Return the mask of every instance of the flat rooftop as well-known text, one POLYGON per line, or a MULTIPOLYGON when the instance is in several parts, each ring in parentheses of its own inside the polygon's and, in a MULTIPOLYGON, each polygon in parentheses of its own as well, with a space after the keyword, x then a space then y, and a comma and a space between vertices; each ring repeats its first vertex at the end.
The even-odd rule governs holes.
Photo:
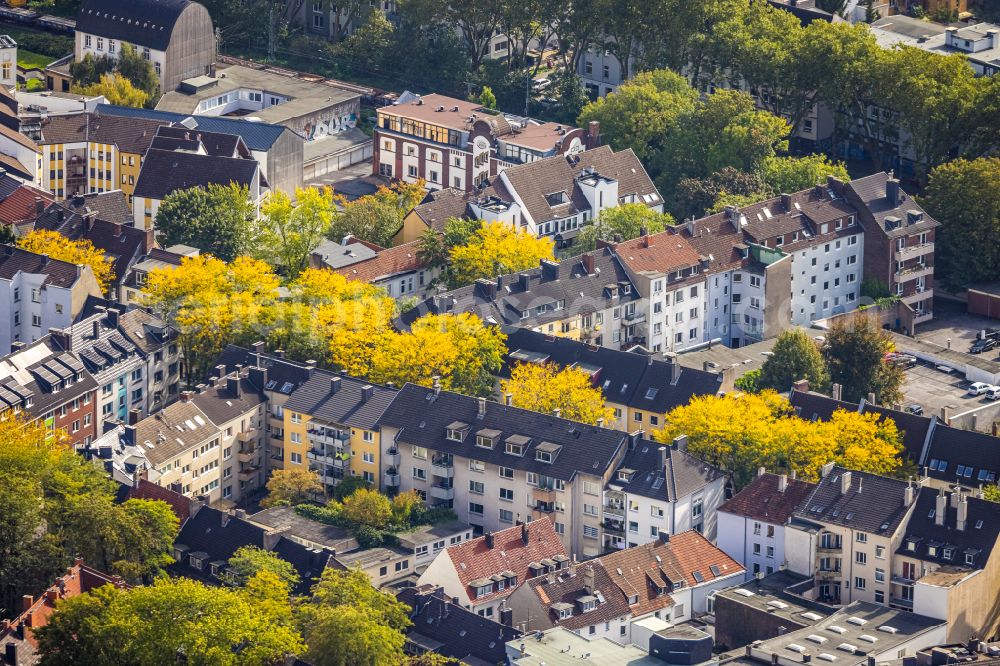
POLYGON ((507 643, 507 653, 511 663, 517 666, 561 666, 578 665, 582 663, 611 664, 618 666, 663 666, 664 662, 633 645, 622 646, 606 638, 588 640, 562 627, 557 627, 538 634, 531 634, 507 643), (523 657, 521 649, 524 645, 523 657))
MULTIPOLYGON (((760 368, 771 353, 777 338, 773 338, 735 349, 728 347, 721 343, 689 352, 678 353, 677 359, 682 366, 700 370, 705 369, 704 363, 711 363, 716 365, 709 367, 709 371, 721 372, 722 369, 736 367, 738 376, 760 368)), ((811 335, 816 332, 807 330, 811 335)))
POLYGON ((810 626, 831 615, 836 612, 837 608, 812 601, 786 591, 788 587, 805 582, 809 578, 785 571, 778 571, 758 581, 749 581, 743 585, 716 592, 716 596, 732 600, 765 613, 783 618, 803 626, 810 626))
POLYGON ((450 522, 433 525, 426 525, 420 526, 411 531, 395 535, 403 546, 411 543, 414 547, 445 539, 468 531, 471 537, 472 526, 460 521, 450 521, 450 522))
POLYGON ((348 530, 338 527, 329 525, 301 516, 295 512, 294 508, 289 506, 276 506, 251 515, 247 519, 254 524, 281 531, 286 538, 300 542, 306 541, 310 545, 317 545, 342 552, 357 549, 358 545, 348 530))
POLYGON ((335 555, 336 561, 346 567, 351 567, 356 565, 362 568, 368 568, 384 563, 393 562, 405 558, 413 554, 401 549, 381 547, 362 550, 358 550, 348 553, 335 555))

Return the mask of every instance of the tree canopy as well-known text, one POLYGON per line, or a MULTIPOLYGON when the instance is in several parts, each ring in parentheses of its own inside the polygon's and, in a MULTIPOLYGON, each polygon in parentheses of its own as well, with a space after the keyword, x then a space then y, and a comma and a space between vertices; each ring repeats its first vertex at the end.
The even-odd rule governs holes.
POLYGON ((448 278, 452 287, 470 284, 480 278, 494 278, 498 276, 537 267, 542 259, 554 260, 552 240, 545 237, 537 237, 524 230, 499 222, 483 222, 465 244, 450 248, 448 278))
POLYGON ((40 229, 34 229, 19 239, 18 244, 21 248, 34 253, 46 255, 53 259, 71 263, 89 266, 92 270, 102 291, 107 291, 115 277, 111 262, 106 258, 104 250, 94 247, 91 241, 86 239, 72 240, 55 231, 40 229))
POLYGON ((159 241, 164 245, 184 244, 195 247, 224 261, 233 261, 237 256, 248 255, 256 247, 258 232, 256 221, 257 214, 246 187, 235 184, 225 185, 211 184, 206 188, 196 187, 172 192, 161 203, 156 213, 155 224, 159 241))
POLYGON ((256 249, 258 257, 270 263, 290 278, 294 278, 307 267, 310 255, 322 241, 331 227, 335 211, 334 194, 330 188, 310 188, 295 189, 295 203, 285 192, 279 191, 271 194, 262 206, 261 234, 256 249))
POLYGON ((145 106, 150 99, 148 94, 142 90, 135 87, 131 81, 120 73, 116 72, 102 74, 97 82, 84 86, 73 86, 73 92, 89 96, 104 96, 109 104, 126 107, 141 108, 145 106))
POLYGON ((363 196, 353 201, 348 201, 342 197, 335 197, 335 201, 340 205, 341 209, 335 213, 327 236, 337 242, 341 242, 347 235, 385 247, 390 246, 394 235, 402 228, 403 217, 425 197, 424 180, 413 183, 396 182, 389 186, 380 186, 375 194, 363 196))
POLYGON ((830 377, 830 382, 841 384, 843 400, 856 403, 874 393, 877 404, 890 405, 902 401, 901 387, 904 379, 903 371, 899 366, 886 362, 885 355, 895 349, 891 333, 879 327, 878 323, 872 316, 858 315, 847 321, 836 321, 827 333, 822 352, 830 377))
POLYGON ((595 249, 597 240, 613 240, 617 237, 624 241, 636 238, 644 232, 651 234, 659 233, 675 223, 674 219, 670 214, 656 212, 642 203, 625 203, 613 208, 604 209, 593 224, 585 226, 573 244, 574 252, 586 252, 595 249))
POLYGON ((829 384, 829 377, 819 346, 806 332, 800 329, 793 329, 782 332, 775 343, 771 353, 762 366, 757 382, 758 387, 773 389, 780 392, 788 391, 794 382, 803 379, 808 380, 810 390, 825 391, 829 384))
POLYGON ((266 486, 268 494, 260 505, 266 508, 281 503, 296 504, 309 500, 323 492, 323 487, 316 472, 308 469, 290 468, 274 470, 270 475, 266 486))
POLYGON ((591 376, 578 368, 570 367, 560 369, 553 364, 530 364, 518 363, 513 366, 510 379, 501 381, 501 392, 510 395, 514 406, 539 412, 552 414, 557 408, 562 418, 592 424, 602 420, 610 426, 614 417, 613 410, 605 405, 605 398, 601 390, 593 385, 591 376))

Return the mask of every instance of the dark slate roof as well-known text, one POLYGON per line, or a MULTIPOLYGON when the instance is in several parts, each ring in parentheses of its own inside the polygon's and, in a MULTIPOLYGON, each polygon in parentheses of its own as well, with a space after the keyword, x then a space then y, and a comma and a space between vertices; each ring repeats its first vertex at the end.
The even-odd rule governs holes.
POLYGON ((284 405, 284 409, 305 414, 322 421, 369 430, 375 430, 382 415, 398 391, 389 388, 335 373, 316 370, 310 378, 293 391, 284 405), (371 396, 365 399, 363 394, 366 388, 370 388, 371 396))
POLYGON ((938 494, 930 488, 921 493, 912 516, 907 525, 904 539, 897 550, 898 554, 944 565, 950 565, 973 569, 984 568, 1000 535, 1000 510, 996 503, 966 495, 967 509, 967 519, 964 529, 958 530, 957 519, 958 508, 952 506, 954 494, 940 490, 938 494), (943 525, 936 524, 939 493, 945 497, 946 505, 943 525), (951 559, 944 556, 946 547, 954 548, 951 559), (972 555, 972 564, 967 563, 966 554, 972 555), (931 556, 929 547, 935 547, 935 554, 931 556), (914 549, 910 550, 908 542, 914 542, 914 549))
POLYGON ((484 617, 451 602, 439 587, 422 586, 406 588, 399 592, 397 599, 411 608, 410 618, 414 625, 407 630, 407 639, 421 645, 425 636, 436 644, 435 652, 465 662, 473 657, 478 663, 491 664, 505 663, 505 643, 518 638, 523 634, 516 629, 484 617))
POLYGON ((176 330, 166 325, 164 321, 157 316, 140 308, 132 308, 119 316, 119 328, 125 337, 145 354, 154 353, 176 338, 176 330))
POLYGON ((567 318, 572 313, 585 313, 637 300, 639 296, 628 275, 616 256, 608 248, 594 251, 595 272, 590 275, 584 267, 582 257, 568 258, 557 264, 557 275, 545 275, 542 267, 497 278, 496 298, 487 297, 481 282, 432 297, 403 314, 396 322, 405 329, 424 314, 472 312, 487 322, 520 327, 532 327, 567 318), (564 309, 539 311, 541 306, 554 306, 563 301, 564 309), (527 276, 528 288, 524 289, 520 282, 521 276, 527 276), (530 314, 522 319, 521 312, 530 310, 530 314), (624 286, 628 286, 628 293, 624 293, 624 286))
POLYGON ((477 398, 406 384, 385 411, 380 423, 400 429, 398 440, 405 443, 515 469, 531 471, 564 480, 572 480, 578 472, 602 476, 625 445, 625 433, 588 425, 485 400, 485 416, 478 417, 477 398), (513 434, 531 438, 524 456, 506 454, 504 441, 513 434), (476 447, 476 433, 483 429, 498 430, 500 434, 493 449, 476 447), (560 446, 552 463, 535 461, 536 450, 543 442, 560 446), (456 421, 468 424, 466 435, 462 443, 446 439, 446 429, 456 421))
POLYGON ((6 244, 0 252, 0 278, 11 280, 19 272, 47 275, 45 285, 69 288, 77 282, 79 276, 77 266, 68 262, 52 259, 44 255, 37 254, 6 244))
POLYGON ((600 560, 595 560, 578 565, 575 575, 561 575, 548 582, 548 576, 539 576, 527 582, 528 589, 536 596, 545 613, 545 618, 526 618, 534 621, 529 623, 530 627, 546 628, 559 625, 573 631, 580 630, 590 625, 598 625, 630 614, 630 609, 625 596, 621 590, 613 581, 600 560), (582 612, 576 602, 583 596, 597 596, 593 593, 601 593, 593 610, 582 612), (573 607, 571 616, 560 621, 558 611, 551 607, 557 603, 567 604, 573 607), (585 575, 588 569, 593 571, 593 592, 588 592, 585 586, 585 575))
POLYGON ((650 440, 643 439, 638 441, 625 455, 618 469, 631 471, 631 477, 626 481, 621 479, 617 473, 609 483, 625 492, 657 500, 672 502, 696 492, 712 482, 725 476, 724 471, 705 462, 678 448, 650 440), (665 465, 661 465, 660 448, 665 448, 666 458, 665 465))
POLYGON ((886 196, 886 186, 891 176, 883 172, 852 181, 846 184, 850 197, 856 204, 860 204, 862 218, 866 223, 866 228, 871 229, 876 228, 890 238, 902 235, 909 235, 935 228, 940 224, 932 218, 917 204, 915 200, 900 189, 902 200, 899 206, 893 206, 886 196), (907 213, 910 209, 922 213, 923 219, 915 224, 907 224, 907 213), (886 229, 886 218, 892 216, 902 219, 902 226, 895 229, 886 229))
POLYGON ((56 345, 51 336, 47 335, 4 357, 0 369, 0 412, 15 407, 24 408, 35 416, 44 415, 53 409, 95 390, 99 385, 76 356, 65 352, 56 345), (65 384, 57 391, 52 390, 57 381, 65 384), (64 383, 75 377, 75 381, 68 385, 64 383), (28 359, 38 359, 32 363, 28 363, 28 359), (32 406, 26 406, 29 399, 32 406))
POLYGON ((951 427, 936 420, 926 460, 920 462, 928 468, 928 474, 933 478, 952 483, 959 482, 966 486, 977 487, 982 484, 996 483, 1000 476, 1000 438, 985 433, 951 427), (958 475, 959 464, 967 468, 960 478, 958 475), (938 468, 933 469, 929 467, 934 460, 938 461, 938 468))
POLYGON ((135 187, 134 196, 162 200, 174 191, 197 187, 206 187, 211 184, 227 185, 234 183, 244 186, 250 186, 258 167, 256 160, 205 155, 175 151, 150 150, 146 154, 140 174, 135 187))
POLYGON ((811 492, 815 486, 814 483, 786 477, 787 486, 783 492, 779 490, 779 474, 766 473, 759 476, 719 508, 718 511, 776 524, 785 524, 792 516, 795 509, 811 492))
POLYGON ((76 114, 50 115, 42 123, 39 144, 59 144, 89 141, 117 145, 122 152, 144 154, 155 135, 156 129, 164 122, 149 119, 115 116, 105 116, 98 113, 74 113, 76 114))
POLYGON ((181 147, 193 145, 195 149, 200 145, 209 155, 229 157, 239 156, 247 158, 251 157, 249 150, 239 135, 228 133, 212 132, 204 130, 191 130, 183 126, 162 126, 157 129, 157 134, 151 147, 172 150, 181 147), (158 141, 163 143, 158 145, 158 141))
POLYGON ((314 369, 306 365, 272 355, 262 353, 258 357, 253 350, 235 345, 228 345, 216 360, 215 365, 226 365, 226 372, 233 372, 238 364, 243 367, 253 366, 262 367, 267 370, 267 381, 264 387, 257 388, 289 395, 301 384, 309 379, 314 369))
POLYGON ((573 340, 520 328, 508 331, 507 347, 509 351, 500 374, 509 378, 511 365, 520 362, 530 362, 526 355, 520 358, 517 352, 529 352, 533 361, 555 363, 561 367, 577 366, 593 374, 594 385, 600 387, 607 401, 658 413, 664 413, 689 402, 692 397, 718 393, 720 376, 713 373, 675 366, 679 374, 675 378, 670 364, 643 354, 587 345, 573 340))
POLYGON ((468 207, 469 194, 457 189, 448 188, 429 192, 420 204, 414 208, 411 212, 421 219, 429 228, 442 233, 449 218, 465 218, 468 207))
POLYGON ((265 399, 262 393, 258 391, 246 377, 237 378, 233 375, 220 379, 216 386, 209 386, 192 397, 192 401, 208 418, 213 424, 220 425, 256 409, 265 399))
MULTIPOLYGON (((189 552, 207 552, 209 562, 228 559, 242 546, 253 546, 264 548, 266 530, 243 519, 230 516, 224 512, 203 506, 185 522, 175 540, 175 544, 189 547, 189 552)), ((278 541, 271 550, 280 558, 291 563, 299 574, 301 581, 293 591, 299 594, 306 593, 325 568, 326 556, 279 536, 278 541)), ((212 580, 208 571, 197 571, 185 562, 172 565, 169 570, 175 574, 205 580, 212 580)))
POLYGON ((76 31, 99 35, 162 51, 165 51, 169 43, 174 25, 181 14, 191 3, 187 0, 85 0, 81 5, 77 15, 76 31))
POLYGON ((103 104, 97 106, 97 112, 105 116, 117 116, 155 120, 167 123, 179 123, 187 119, 193 122, 192 129, 240 135, 251 150, 260 151, 268 151, 284 132, 293 132, 288 128, 278 125, 232 118, 201 116, 194 117, 183 114, 145 109, 139 109, 103 104))
MULTIPOLYGON (((845 526, 855 530, 888 536, 893 534, 906 516, 909 506, 905 502, 905 492, 908 482, 901 480, 835 466, 815 487, 794 512, 796 516, 807 520, 825 522, 845 526), (851 474, 848 493, 841 493, 842 482, 841 477, 845 474, 851 474)), ((913 491, 915 497, 920 491, 918 486, 913 491)))

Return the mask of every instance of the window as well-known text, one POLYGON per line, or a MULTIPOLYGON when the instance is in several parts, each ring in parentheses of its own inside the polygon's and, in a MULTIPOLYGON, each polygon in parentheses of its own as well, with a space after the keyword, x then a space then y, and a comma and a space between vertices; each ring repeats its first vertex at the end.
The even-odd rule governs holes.
POLYGON ((512 479, 514 476, 514 469, 504 467, 500 466, 498 471, 501 478, 512 479))
POLYGON ((502 501, 506 501, 510 502, 514 500, 514 493, 512 489, 506 488, 499 488, 499 496, 502 501))
POLYGON ((469 463, 469 467, 470 471, 480 472, 484 472, 485 468, 485 463, 481 461, 470 459, 469 463))
POLYGON ((499 521, 507 523, 512 523, 514 519, 513 512, 507 509, 499 509, 499 521))
POLYGON ((875 581, 879 583, 885 583, 885 573, 884 569, 876 568, 875 571, 875 581))
POLYGON ((867 543, 867 534, 862 532, 858 532, 855 537, 857 543, 867 543))
POLYGON ((484 485, 482 482, 469 480, 469 489, 470 493, 480 495, 484 494, 484 485))
POLYGON ((298 413, 294 412, 289 412, 290 416, 290 423, 295 424, 301 424, 302 420, 302 415, 298 413))
POLYGON ((296 464, 302 464, 302 454, 293 452, 289 454, 291 463, 296 464))
POLYGON ((419 480, 426 480, 427 476, 426 475, 426 470, 422 468, 414 467, 412 470, 412 478, 419 480))
POLYGON ((874 599, 875 603, 884 603, 885 599, 885 595, 883 590, 876 590, 874 594, 874 599))
POLYGON ((428 456, 427 448, 416 446, 414 446, 412 450, 412 456, 417 459, 426 460, 428 456))
POLYGON ((470 502, 469 506, 469 510, 470 514, 483 515, 484 510, 482 504, 474 503, 470 502))
POLYGON ((854 585, 856 589, 861 590, 866 589, 866 579, 859 577, 855 577, 854 585))
POLYGON ((876 546, 875 555, 876 559, 885 559, 885 546, 876 546))
POLYGON ((584 525, 583 530, 583 534, 585 538, 592 539, 598 539, 598 528, 594 526, 584 525))
POLYGON ((859 551, 855 553, 857 563, 863 565, 867 563, 867 553, 859 551))

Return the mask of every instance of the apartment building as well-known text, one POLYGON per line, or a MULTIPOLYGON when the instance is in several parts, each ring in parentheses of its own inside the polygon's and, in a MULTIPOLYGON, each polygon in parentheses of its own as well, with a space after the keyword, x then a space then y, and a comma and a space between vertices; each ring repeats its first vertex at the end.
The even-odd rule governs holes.
POLYGON ((215 37, 210 15, 203 5, 187 0, 85 0, 80 6, 76 19, 74 59, 79 62, 86 56, 117 58, 124 44, 131 44, 144 59, 151 62, 158 77, 161 91, 171 91, 185 78, 206 74, 215 56, 215 37))
POLYGON ((409 97, 390 106, 379 108, 374 138, 373 174, 414 183, 422 178, 428 189, 451 188, 471 192, 492 181, 500 172, 512 166, 558 155, 573 154, 599 145, 599 129, 596 122, 587 130, 500 113, 475 103, 436 94, 409 97))
POLYGON ((381 417, 382 467, 384 486, 390 490, 415 490, 431 505, 452 507, 460 520, 470 524, 479 533, 500 530, 530 518, 550 521, 568 551, 584 557, 594 557, 602 551, 601 512, 603 490, 626 451, 626 434, 442 390, 408 384, 401 389, 381 417))
POLYGON ((57 260, 8 245, 0 248, 0 354, 10 353, 16 343, 29 343, 39 339, 53 328, 61 329, 69 327, 83 308, 89 296, 102 297, 100 287, 90 267, 57 260))
POLYGON ((24 131, 38 143, 41 163, 41 186, 54 194, 57 200, 70 199, 76 195, 122 189, 130 206, 144 157, 158 129, 166 121, 131 117, 113 116, 94 113, 47 115, 36 128, 25 127, 24 131))
POLYGON ((540 519, 495 531, 447 548, 436 557, 418 579, 417 585, 438 585, 454 603, 483 617, 503 621, 505 603, 517 589, 529 580, 550 572, 569 571, 573 565, 564 548, 562 540, 548 520, 540 519))
POLYGON ((174 191, 196 187, 207 188, 210 184, 228 186, 234 184, 247 189, 248 200, 258 210, 268 186, 260 165, 239 136, 204 132, 194 133, 184 131, 179 137, 173 128, 168 128, 161 134, 157 134, 143 160, 136 182, 132 203, 134 227, 144 230, 152 229, 160 203, 174 191))
POLYGON ((310 257, 310 265, 329 268, 349 279, 368 283, 384 289, 386 294, 398 300, 417 298, 424 299, 432 293, 431 285, 441 274, 441 268, 429 266, 420 258, 418 241, 385 249, 375 250, 356 240, 349 243, 339 244, 329 242, 317 248, 310 257))
POLYGON ((892 555, 900 545, 921 488, 919 484, 857 471, 851 471, 830 463, 823 467, 821 479, 793 513, 793 521, 786 530, 785 550, 788 568, 796 573, 815 576, 817 600, 837 605, 860 601, 886 604, 889 598, 892 555))
POLYGON ((674 352, 700 346, 705 341, 704 306, 706 283, 702 258, 686 239, 670 230, 659 234, 644 233, 640 237, 615 245, 613 250, 635 287, 646 308, 626 312, 623 337, 623 348, 639 345, 655 353, 674 352))
MULTIPOLYGON (((901 44, 945 56, 959 53, 965 57, 978 76, 992 76, 1000 72, 1000 26, 986 22, 952 25, 925 21, 901 13, 881 18, 871 24, 872 33, 882 47, 891 48, 901 44)), ((928 0, 928 13, 932 15, 937 8, 949 9, 954 8, 961 13, 965 11, 965 0, 928 0)))
POLYGON ((693 530, 715 541, 717 532, 717 510, 724 501, 727 476, 724 471, 694 457, 687 452, 687 438, 679 435, 670 446, 639 437, 639 433, 629 437, 628 451, 605 490, 603 508, 604 550, 625 549, 660 539, 662 535, 671 535, 693 530))
POLYGON ((0 177, 0 224, 11 225, 17 229, 28 227, 45 209, 54 199, 51 193, 25 183, 8 173, 3 173, 0 177))
POLYGON ((318 472, 321 482, 332 488, 346 477, 360 477, 377 488, 380 484, 384 456, 393 447, 387 442, 383 446, 383 435, 379 427, 380 419, 397 392, 393 389, 375 385, 343 375, 313 369, 308 378, 290 393, 283 406, 284 469, 307 468, 318 472))
POLYGON ((928 321, 932 318, 933 295, 934 241, 938 222, 929 216, 912 197, 903 191, 899 182, 891 173, 878 173, 850 182, 841 187, 835 182, 833 189, 841 189, 840 195, 858 210, 858 219, 865 231, 864 276, 866 280, 876 281, 887 286, 890 294, 897 296, 915 311, 917 324, 928 321))
POLYGON ((717 510, 718 534, 718 546, 735 560, 743 564, 748 579, 762 573, 766 576, 782 569, 786 562, 785 547, 785 529, 795 510, 813 490, 815 484, 784 474, 774 474, 762 471, 756 478, 717 510))
POLYGON ((635 330, 633 322, 643 316, 643 302, 618 258, 609 249, 605 248, 560 262, 541 260, 539 268, 490 280, 480 279, 475 284, 431 297, 399 317, 398 324, 405 329, 423 314, 472 312, 485 321, 503 326, 514 326, 596 345, 619 349, 634 346, 638 340, 628 338, 629 327, 635 330))
POLYGON ((921 493, 902 540, 893 557, 889 606, 946 621, 948 628, 947 642, 966 642, 971 639, 996 637, 1000 626, 1000 619, 996 612, 996 592, 1000 587, 1000 554, 997 547, 1000 536, 1000 516, 996 504, 957 489, 949 492, 942 488, 938 492, 928 489, 921 493))
POLYGON ((722 385, 722 375, 697 369, 682 368, 673 356, 660 360, 653 357, 579 342, 567 338, 517 327, 507 332, 507 347, 509 351, 499 375, 506 379, 515 365, 523 363, 546 364, 551 363, 563 368, 576 368, 590 375, 592 384, 601 390, 607 406, 613 410, 613 419, 604 425, 627 433, 642 430, 650 432, 663 426, 665 415, 676 407, 687 404, 693 397, 718 393, 722 385))
POLYGON ((576 153, 545 158, 512 166, 502 171, 490 185, 468 199, 466 217, 491 221, 500 221, 527 231, 535 236, 552 238, 557 247, 568 247, 586 223, 598 223, 602 212, 626 203, 638 203, 658 212, 663 212, 663 199, 642 165, 631 149, 614 152, 610 147, 602 146, 576 153))
POLYGON ((674 624, 678 624, 701 617, 710 612, 709 603, 715 592, 738 584, 743 581, 744 568, 697 531, 685 531, 672 536, 664 532, 657 540, 602 556, 600 562, 626 599, 630 611, 629 635, 621 634, 619 640, 634 641, 637 635, 634 631, 636 623, 652 617, 674 624))
POLYGON ((17 343, 14 350, 0 359, 0 415, 25 413, 46 427, 49 432, 62 431, 74 448, 89 444, 98 433, 96 426, 96 395, 97 383, 78 358, 63 351, 47 336, 27 345, 17 343))

